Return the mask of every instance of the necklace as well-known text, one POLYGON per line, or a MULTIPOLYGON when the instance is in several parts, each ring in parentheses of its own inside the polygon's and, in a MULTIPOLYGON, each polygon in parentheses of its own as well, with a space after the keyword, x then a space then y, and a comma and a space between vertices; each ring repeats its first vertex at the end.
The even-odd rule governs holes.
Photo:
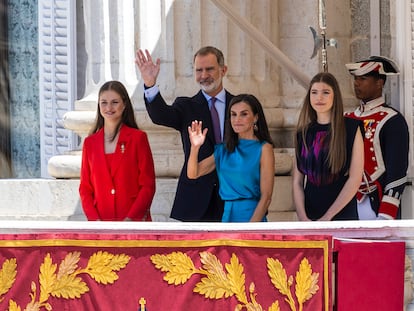
POLYGON ((115 134, 117 135, 110 134, 112 135, 104 134, 104 137, 105 141, 109 142, 114 141, 119 134, 119 133, 119 132, 115 134))

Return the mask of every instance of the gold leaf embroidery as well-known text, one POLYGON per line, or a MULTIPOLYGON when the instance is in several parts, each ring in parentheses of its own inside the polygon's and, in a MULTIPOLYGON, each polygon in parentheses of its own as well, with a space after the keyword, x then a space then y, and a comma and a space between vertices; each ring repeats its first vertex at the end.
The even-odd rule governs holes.
POLYGON ((67 254, 60 264, 58 273, 57 277, 59 280, 62 276, 66 275, 71 274, 77 269, 80 258, 81 253, 77 251, 75 251, 75 252, 67 254))
POLYGON ((202 265, 202 269, 196 269, 190 258, 183 253, 174 253, 167 255, 153 255, 151 259, 156 268, 166 273, 164 279, 170 284, 174 283, 167 277, 171 270, 179 266, 184 266, 178 264, 176 259, 185 257, 188 268, 185 273, 186 277, 181 284, 184 284, 192 275, 197 273, 203 276, 200 281, 196 285, 193 291, 205 296, 206 298, 213 299, 227 298, 236 294, 237 299, 243 304, 236 305, 236 310, 241 310, 245 308, 250 311, 262 311, 261 307, 255 300, 255 295, 251 293, 252 302, 248 302, 245 292, 245 278, 243 266, 239 262, 237 256, 233 253, 229 264, 225 264, 226 272, 222 264, 214 254, 207 252, 201 252, 200 257, 202 265))
POLYGON ((12 286, 15 280, 17 272, 17 269, 16 258, 11 258, 13 259, 8 259, 3 263, 2 268, 0 271, 0 301, 4 300, 1 296, 8 292, 9 290, 12 286))
POLYGON ((128 263, 130 259, 130 257, 124 254, 121 254, 117 255, 112 255, 109 266, 115 271, 119 271, 125 267, 128 263))
MULTIPOLYGON (((113 271, 119 271, 128 264, 130 257, 124 254, 116 255, 100 251, 90 257, 86 268, 82 269, 78 268, 80 257, 80 252, 68 253, 61 262, 57 274, 57 265, 53 263, 49 252, 45 257, 43 262, 40 267, 39 279, 40 289, 40 294, 37 302, 37 287, 35 282, 31 281, 31 300, 23 311, 40 311, 43 307, 48 311, 52 310, 52 306, 47 302, 50 296, 58 298, 70 299, 79 298, 85 293, 89 291, 87 284, 78 276, 83 273, 89 274, 96 282, 104 284, 111 284, 118 279, 118 275, 113 271)), ((11 299, 9 302, 9 311, 21 311, 20 307, 11 299)))
POLYGON ((216 256, 208 252, 201 252, 200 254, 201 262, 203 263, 203 267, 206 272, 211 275, 215 275, 218 279, 222 279, 222 280, 226 279, 226 275, 223 269, 223 266, 216 256))
POLYGON ((119 271, 119 269, 125 267, 129 261, 130 257, 126 255, 115 255, 105 252, 100 251, 94 254, 90 258, 86 269, 81 271, 90 275, 93 279, 99 283, 106 284, 111 284, 118 279, 118 275, 113 271, 119 271))
POLYGON ((279 303, 280 302, 276 301, 269 307, 268 311, 280 311, 280 308, 279 303))
POLYGON ((66 274, 59 278, 54 286, 54 288, 51 293, 52 296, 59 298, 72 299, 81 297, 81 295, 89 291, 87 284, 79 277, 77 277, 73 274, 66 274))
POLYGON ((247 304, 246 307, 249 310, 262 310, 262 309, 261 305, 257 302, 256 297, 257 295, 255 291, 255 284, 252 282, 249 287, 249 290, 251 303, 247 304))
POLYGON ((213 276, 208 277, 202 278, 200 282, 196 284, 196 285, 193 291, 205 296, 206 298, 213 299, 228 298, 228 297, 233 295, 233 292, 229 289, 231 288, 226 288, 223 283, 220 279, 213 276))
POLYGON ((239 262, 238 257, 234 254, 233 253, 230 262, 230 264, 226 264, 226 269, 228 272, 230 285, 231 289, 235 294, 238 300, 244 304, 248 303, 246 295, 244 286, 245 284, 245 276, 243 267, 239 262))
POLYGON ((299 310, 303 310, 303 303, 310 299, 314 294, 318 291, 319 287, 317 284, 319 273, 313 273, 311 266, 305 257, 300 264, 299 270, 296 274, 296 294, 299 304, 299 310))
MULTIPOLYGON (((174 252, 167 255, 155 254, 150 259, 156 268, 166 273, 164 280, 171 284, 178 285, 185 284, 192 275, 199 274, 203 276, 200 281, 195 286, 193 291, 202 295, 207 298, 212 299, 228 298, 235 295, 239 303, 235 306, 235 311, 240 311, 244 309, 248 311, 263 311, 262 306, 257 302, 256 297, 255 286, 253 282, 249 286, 249 294, 250 302, 247 297, 245 289, 245 276, 243 266, 236 255, 232 254, 230 262, 225 264, 225 271, 221 262, 215 255, 209 252, 201 252, 200 255, 202 265, 202 269, 196 269, 191 259, 186 254, 179 252, 174 252)), ((299 270, 296 274, 296 293, 299 305, 299 310, 303 310, 303 303, 311 298, 319 289, 318 283, 319 273, 313 273, 308 260, 305 257, 301 262, 299 270)), ((288 277, 282 264, 278 259, 268 258, 267 262, 268 274, 272 283, 279 292, 286 296, 285 301, 289 304, 291 311, 296 311, 296 304, 291 291, 294 280, 293 276, 288 277)), ((267 311, 280 311, 280 306, 278 301, 274 301, 267 311)))
POLYGON ((21 309, 17 304, 15 301, 11 300, 9 302, 9 310, 7 311, 21 311, 21 309))
POLYGON ((178 285, 186 283, 190 278, 196 271, 196 270, 190 257, 183 253, 179 252, 174 252, 168 255, 154 255, 150 257, 151 260, 155 267, 163 272, 167 272, 165 276, 164 275, 164 280, 171 284, 178 285))
POLYGON ((42 265, 41 263, 40 270, 39 280, 40 286, 40 292, 39 303, 42 303, 48 300, 49 296, 53 289, 53 287, 57 277, 55 273, 56 271, 57 266, 56 264, 52 264, 52 260, 49 253, 48 253, 44 259, 44 261, 42 265))
POLYGON ((212 298, 217 299, 225 297, 226 298, 232 296, 234 293, 231 288, 231 284, 227 277, 222 265, 215 255, 207 252, 201 252, 200 255, 204 270, 199 271, 208 277, 201 278, 201 282, 197 283, 194 292, 197 292, 203 295, 207 298, 212 298))
POLYGON ((243 307, 245 307, 247 311, 263 311, 262 307, 260 305, 256 305, 251 303, 248 303, 248 304, 243 307))
POLYGON ((289 305, 292 311, 296 311, 296 307, 290 288, 293 282, 293 278, 290 276, 288 280, 286 272, 280 261, 276 259, 268 258, 267 261, 268 273, 271 279, 272 284, 278 289, 280 293, 286 296, 285 300, 289 305))
POLYGON ((43 308, 44 306, 46 310, 52 310, 51 306, 50 305, 46 303, 47 304, 41 304, 38 302, 31 301, 26 307, 24 311, 39 311, 43 305, 43 308))

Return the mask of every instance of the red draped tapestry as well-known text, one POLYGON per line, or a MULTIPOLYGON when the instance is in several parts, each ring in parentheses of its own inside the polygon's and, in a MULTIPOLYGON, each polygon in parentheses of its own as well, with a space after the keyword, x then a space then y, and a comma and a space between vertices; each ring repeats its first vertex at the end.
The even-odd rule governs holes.
POLYGON ((334 245, 337 252, 336 271, 336 311, 400 311, 404 309, 404 278, 405 256, 405 242, 401 241, 378 241, 366 240, 334 239, 334 245))
POLYGON ((282 236, 269 233, 235 232, 212 232, 192 233, 176 232, 118 233, 109 231, 102 233, 70 233, 0 234, 0 310, 58 310, 94 311, 99 310, 145 311, 179 310, 216 311, 239 310, 281 310, 310 311, 331 309, 331 246, 332 240, 330 236, 282 236))

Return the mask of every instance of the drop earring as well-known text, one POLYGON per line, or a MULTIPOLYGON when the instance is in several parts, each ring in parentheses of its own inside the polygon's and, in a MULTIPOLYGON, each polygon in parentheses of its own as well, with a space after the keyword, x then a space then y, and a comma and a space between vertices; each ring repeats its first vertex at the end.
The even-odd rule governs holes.
POLYGON ((254 122, 254 126, 253 127, 254 131, 258 131, 258 127, 256 122, 254 122))

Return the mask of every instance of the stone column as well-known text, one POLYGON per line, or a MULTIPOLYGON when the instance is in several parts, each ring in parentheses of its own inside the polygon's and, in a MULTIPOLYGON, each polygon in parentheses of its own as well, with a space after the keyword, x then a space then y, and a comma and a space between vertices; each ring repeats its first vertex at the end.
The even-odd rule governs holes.
POLYGON ((105 82, 111 80, 119 80, 124 84, 131 94, 138 83, 136 76, 134 66, 134 0, 119 0, 115 1, 105 0, 92 0, 84 2, 83 12, 84 18, 84 34, 78 34, 78 36, 84 36, 84 47, 87 60, 85 70, 78 74, 85 74, 85 93, 82 98, 75 102, 75 111, 87 111, 96 112, 98 93, 100 86, 105 82))
MULTIPOLYGON (((80 149, 83 139, 87 134, 95 117, 98 91, 103 82, 114 79, 119 80, 126 85, 134 102, 139 126, 148 132, 157 165, 157 176, 177 176, 181 167, 182 155, 180 139, 175 131, 153 125, 146 113, 143 102, 143 88, 134 64, 135 46, 150 50, 154 58, 161 58, 161 70, 158 81, 163 97, 170 103, 177 96, 196 94, 198 87, 194 81, 192 64, 194 52, 203 45, 215 45, 223 51, 229 70, 224 82, 226 87, 235 94, 243 92, 256 94, 264 106, 269 125, 278 147, 283 147, 283 139, 279 134, 284 123, 284 109, 280 101, 281 97, 279 67, 270 61, 268 55, 248 38, 236 25, 232 24, 222 12, 210 2, 188 0, 166 1, 141 1, 135 4, 132 0, 124 1, 93 0, 84 3, 83 11, 85 27, 84 41, 87 62, 84 70, 85 80, 85 95, 75 103, 75 110, 67 113, 64 118, 65 127, 74 131, 82 138, 77 149, 80 149)), ((279 39, 278 5, 270 0, 253 1, 234 1, 234 8, 277 45, 279 39)), ((79 153, 70 166, 59 165, 60 160, 69 161, 57 156, 49 162, 49 173, 55 177, 77 177, 80 164, 79 153), (79 165, 73 167, 77 160, 79 165)))
POLYGON ((131 95, 138 82, 136 76, 134 65, 134 4, 134 0, 120 0, 116 1, 104 0, 93 0, 84 2, 82 14, 84 18, 84 33, 78 33, 78 42, 84 42, 84 48, 87 61, 85 68, 80 68, 78 75, 84 75, 85 84, 83 88, 85 92, 84 96, 74 104, 75 110, 66 113, 63 118, 65 128, 70 129, 80 136, 79 143, 70 154, 54 156, 50 159, 48 165, 48 172, 52 177, 61 178, 78 178, 79 174, 81 158, 80 151, 83 140, 88 133, 95 119, 98 93, 100 86, 107 80, 119 80, 125 85, 131 95))

